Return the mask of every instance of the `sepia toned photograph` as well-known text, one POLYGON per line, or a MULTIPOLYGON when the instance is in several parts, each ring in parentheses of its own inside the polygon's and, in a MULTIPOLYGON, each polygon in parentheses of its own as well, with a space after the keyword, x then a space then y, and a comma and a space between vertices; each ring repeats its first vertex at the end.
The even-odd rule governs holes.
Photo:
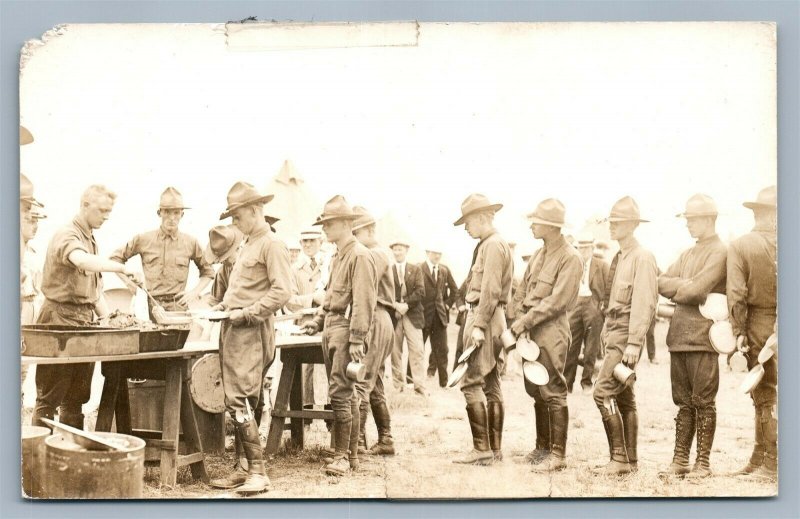
POLYGON ((768 22, 306 23, 245 20, 207 24, 63 24, 30 41, 19 51, 20 151, 21 496, 31 499, 452 499, 773 497, 778 495, 777 24, 768 22))

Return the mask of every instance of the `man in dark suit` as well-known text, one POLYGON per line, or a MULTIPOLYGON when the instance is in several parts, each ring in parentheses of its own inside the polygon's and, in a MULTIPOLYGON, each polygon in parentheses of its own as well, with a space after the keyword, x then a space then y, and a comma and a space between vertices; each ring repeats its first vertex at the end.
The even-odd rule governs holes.
POLYGON ((427 371, 428 376, 432 377, 438 372, 439 384, 441 388, 446 386, 448 375, 447 365, 448 355, 447 330, 449 319, 449 310, 455 300, 458 288, 448 267, 439 263, 442 255, 440 250, 434 247, 426 249, 427 260, 419 265, 423 273, 425 288, 425 296, 422 301, 424 312, 423 347, 430 336, 431 350, 427 371))
POLYGON ((395 340, 392 355, 392 373, 395 385, 402 390, 404 386, 404 370, 402 366, 402 355, 404 338, 408 344, 408 360, 412 375, 415 392, 422 395, 428 395, 423 383, 424 373, 423 364, 424 346, 422 329, 425 323, 422 301, 425 296, 425 287, 422 271, 418 266, 407 263, 406 258, 409 247, 407 243, 398 240, 390 245, 395 258, 395 263, 392 267, 395 289, 394 313, 392 317, 395 333, 395 340))
POLYGON ((584 268, 577 300, 568 315, 572 340, 568 351, 564 373, 570 393, 574 384, 581 347, 584 346, 583 365, 581 384, 583 391, 588 394, 592 392, 592 377, 600 349, 600 336, 604 318, 601 306, 606 298, 606 284, 609 272, 609 265, 602 259, 593 255, 594 241, 590 235, 581 235, 577 241, 577 248, 581 255, 584 263, 584 268))

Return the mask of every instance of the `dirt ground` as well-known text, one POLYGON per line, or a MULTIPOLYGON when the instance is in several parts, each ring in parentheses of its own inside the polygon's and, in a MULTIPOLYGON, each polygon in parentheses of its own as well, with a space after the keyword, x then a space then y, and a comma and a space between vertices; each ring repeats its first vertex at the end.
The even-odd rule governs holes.
MULTIPOLYGON (((639 448, 639 472, 621 479, 592 476, 590 468, 608 461, 608 447, 599 414, 591 396, 578 392, 569 395, 570 424, 567 450, 568 468, 562 472, 549 475, 534 474, 521 458, 533 448, 535 438, 532 400, 524 391, 521 374, 512 369, 503 380, 506 413, 503 442, 504 460, 489 467, 455 465, 450 460, 472 447, 462 395, 458 389, 440 389, 433 379, 427 379, 428 397, 421 397, 408 390, 389 394, 393 434, 398 454, 393 457, 362 457, 359 471, 342 478, 325 476, 319 448, 328 444, 329 438, 323 422, 315 420, 306 436, 306 449, 301 451, 285 447, 267 463, 273 489, 257 498, 390 498, 395 499, 585 497, 769 496, 777 494, 777 484, 762 480, 724 475, 741 467, 749 458, 753 434, 753 407, 749 396, 740 393, 738 388, 744 374, 729 371, 721 357, 721 382, 717 400, 718 426, 711 457, 713 477, 697 482, 678 479, 661 480, 656 474, 670 463, 674 442, 674 405, 671 399, 668 353, 664 341, 667 323, 658 323, 656 330, 658 364, 650 364, 645 357, 637 368, 636 394, 640 417, 639 448)), ((192 481, 188 468, 180 468, 177 488, 161 487, 158 467, 146 467, 144 498, 231 498, 235 496, 192 481)), ((233 463, 233 454, 228 450, 224 457, 214 456, 207 457, 207 467, 211 477, 223 475, 233 463)), ((376 442, 376 431, 371 416, 367 422, 368 444, 376 442)), ((450 334, 452 359, 456 329, 451 325, 450 334)), ((261 433, 266 437, 266 423, 261 433)))

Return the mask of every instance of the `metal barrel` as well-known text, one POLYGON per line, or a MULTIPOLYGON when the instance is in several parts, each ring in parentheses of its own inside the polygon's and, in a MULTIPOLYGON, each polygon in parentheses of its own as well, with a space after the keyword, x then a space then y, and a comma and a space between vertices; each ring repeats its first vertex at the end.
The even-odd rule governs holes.
POLYGON ((45 440, 50 434, 50 429, 45 427, 37 426, 22 426, 22 489, 25 496, 36 498, 44 497, 44 471, 45 449, 45 440))

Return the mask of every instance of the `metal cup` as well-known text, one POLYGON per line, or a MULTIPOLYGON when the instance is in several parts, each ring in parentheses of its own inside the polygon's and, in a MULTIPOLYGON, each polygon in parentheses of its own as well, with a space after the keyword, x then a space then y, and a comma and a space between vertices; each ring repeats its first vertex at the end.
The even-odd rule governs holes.
POLYGON ((629 387, 633 385, 636 379, 636 375, 634 371, 630 368, 622 363, 618 363, 614 368, 613 373, 614 378, 627 387, 629 387))
POLYGON ((500 338, 503 345, 504 349, 508 350, 515 346, 517 339, 510 328, 507 328, 501 333, 500 338))
POLYGON ((366 373, 366 369, 365 365, 359 362, 351 361, 346 368, 346 374, 347 378, 356 382, 362 382, 365 378, 366 373))

